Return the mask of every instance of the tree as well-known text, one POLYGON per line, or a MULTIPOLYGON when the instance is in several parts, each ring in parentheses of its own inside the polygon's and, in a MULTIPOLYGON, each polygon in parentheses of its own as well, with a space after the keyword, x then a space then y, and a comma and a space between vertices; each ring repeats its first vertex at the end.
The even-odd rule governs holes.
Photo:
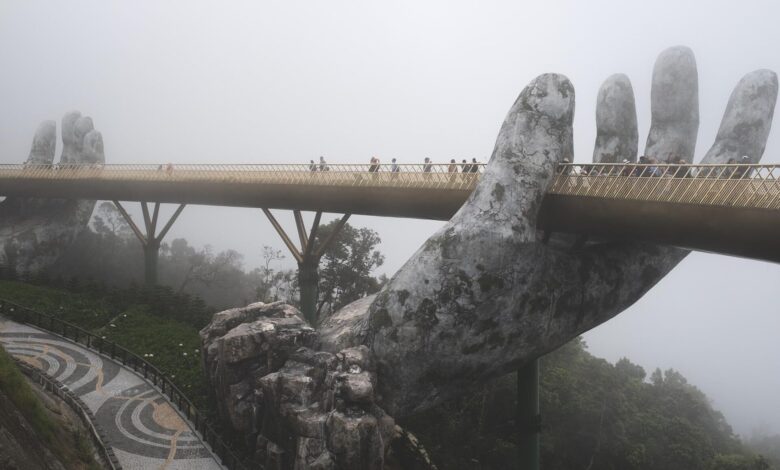
POLYGON ((96 214, 93 219, 93 226, 97 234, 102 235, 111 235, 120 238, 127 238, 132 236, 131 228, 125 219, 114 205, 113 203, 107 202, 102 202, 99 207, 96 214))
POLYGON ((263 247, 263 266, 249 274, 256 274, 257 278, 256 296, 258 301, 267 302, 271 302, 281 300, 291 301, 294 289, 294 271, 290 270, 276 270, 271 266, 274 262, 283 260, 285 257, 282 251, 265 245, 263 247))
MULTIPOLYGON (((382 241, 376 232, 368 228, 356 228, 346 223, 321 258, 319 274, 319 294, 317 306, 317 315, 319 319, 325 314, 332 312, 353 301, 378 291, 381 286, 380 280, 370 274, 384 263, 384 256, 375 248, 382 241)), ((320 226, 317 235, 317 243, 322 244, 336 227, 337 221, 320 226)))
POLYGON ((241 271, 242 255, 234 250, 227 250, 214 255, 209 245, 199 251, 190 246, 185 239, 176 239, 171 242, 169 252, 172 263, 186 266, 182 273, 182 277, 176 293, 182 293, 189 284, 198 283, 206 287, 210 287, 214 285, 225 285, 227 281, 227 275, 232 271, 241 271))

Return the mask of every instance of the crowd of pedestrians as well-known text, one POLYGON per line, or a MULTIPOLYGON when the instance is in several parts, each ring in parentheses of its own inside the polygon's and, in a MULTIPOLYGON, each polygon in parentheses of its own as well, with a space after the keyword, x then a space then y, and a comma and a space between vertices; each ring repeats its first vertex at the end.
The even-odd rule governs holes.
POLYGON ((568 174, 574 176, 616 176, 615 171, 620 171, 619 176, 646 177, 662 177, 685 178, 698 177, 732 179, 749 178, 752 174, 752 169, 747 166, 752 163, 749 156, 744 156, 738 161, 734 158, 729 159, 725 164, 734 166, 693 166, 681 157, 671 155, 660 163, 656 158, 645 156, 640 156, 638 162, 634 163, 625 158, 622 162, 623 166, 602 166, 597 164, 587 165, 570 165, 570 161, 564 158, 557 171, 558 174, 568 174))
MULTIPOLYGON (((455 159, 451 159, 449 164, 447 164, 447 173, 479 173, 482 165, 475 157, 469 162, 463 158, 462 163, 458 164, 455 159)), ((389 168, 383 168, 378 157, 372 156, 369 161, 368 170, 369 173, 377 173, 383 171, 388 171, 392 173, 399 173, 403 171, 402 166, 398 164, 396 158, 392 158, 389 168)), ((310 160, 309 169, 311 172, 324 171, 329 171, 330 169, 324 157, 320 155, 318 164, 314 160, 310 160)), ((433 172, 434 164, 430 157, 425 157, 422 166, 423 173, 429 173, 433 172)))

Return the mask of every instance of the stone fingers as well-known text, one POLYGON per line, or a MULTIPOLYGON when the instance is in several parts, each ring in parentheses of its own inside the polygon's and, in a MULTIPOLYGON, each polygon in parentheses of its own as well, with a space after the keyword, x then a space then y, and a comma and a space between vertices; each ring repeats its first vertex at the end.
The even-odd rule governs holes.
POLYGON ((596 113, 597 133, 593 156, 593 163, 619 163, 625 160, 636 162, 638 143, 637 117, 634 94, 629 78, 622 74, 616 74, 609 77, 602 85, 598 93, 596 113))
POLYGON ((76 133, 76 123, 81 117, 81 113, 77 111, 73 111, 63 115, 61 129, 63 146, 59 163, 65 165, 76 162, 78 151, 78 147, 76 133))
POLYGON ((739 163, 757 163, 762 158, 771 127, 778 93, 778 79, 775 72, 768 70, 757 70, 744 76, 735 87, 729 99, 715 142, 702 160, 704 164, 725 164, 732 158, 739 163), (747 156, 749 161, 739 162, 742 156, 747 156))
POLYGON ((532 240, 535 234, 536 216, 545 193, 553 177, 556 165, 565 158, 572 159, 572 122, 574 111, 574 88, 565 76, 554 74, 545 74, 536 78, 523 90, 510 110, 500 130, 491 159, 474 193, 452 220, 454 224, 463 219, 479 218, 482 222, 502 227, 508 236, 532 240))
POLYGON ((49 165, 53 162, 56 145, 56 122, 48 120, 41 123, 38 127, 34 136, 29 155, 26 164, 31 165, 49 165))
POLYGON ((104 163, 105 159, 103 151, 103 144, 102 135, 94 129, 94 125, 92 119, 77 112, 72 112, 67 114, 63 119, 63 148, 61 159, 61 164, 79 164, 104 163))
POLYGON ((667 49, 660 54, 656 62, 653 72, 651 98, 652 120, 644 154, 661 162, 671 159, 682 158, 689 163, 693 161, 699 124, 698 76, 694 54, 688 47, 677 46, 667 49))

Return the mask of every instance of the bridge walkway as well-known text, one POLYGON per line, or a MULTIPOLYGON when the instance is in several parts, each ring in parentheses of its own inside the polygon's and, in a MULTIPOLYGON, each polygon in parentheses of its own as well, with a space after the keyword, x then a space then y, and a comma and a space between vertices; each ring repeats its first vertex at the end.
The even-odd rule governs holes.
MULTIPOLYGON (((324 172, 318 165, 300 164, 232 165, 177 165, 32 166, 28 165, 0 165, 0 196, 87 199, 229 206, 447 220, 459 209, 476 187, 485 166, 471 164, 383 165, 329 164, 324 172)), ((699 250, 780 262, 780 165, 565 164, 559 167, 539 213, 539 227, 545 231, 579 234, 595 239, 624 239, 674 245, 699 250)))

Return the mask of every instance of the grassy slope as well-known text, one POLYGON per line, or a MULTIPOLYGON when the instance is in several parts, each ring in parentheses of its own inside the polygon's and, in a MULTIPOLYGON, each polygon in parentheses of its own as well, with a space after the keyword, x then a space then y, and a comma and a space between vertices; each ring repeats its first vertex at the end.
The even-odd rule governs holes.
POLYGON ((8 353, 0 346, 0 395, 7 397, 7 402, 2 403, 4 415, 15 410, 22 415, 24 419, 32 428, 34 435, 28 435, 25 428, 17 426, 14 420, 4 423, 5 430, 11 434, 3 436, 27 445, 26 451, 34 458, 40 458, 41 454, 36 452, 37 446, 44 446, 68 469, 99 469, 103 467, 93 459, 91 447, 87 442, 84 434, 73 430, 63 417, 48 411, 8 353))
POLYGON ((201 410, 210 412, 203 372, 200 366, 198 349, 200 344, 198 331, 194 326, 178 321, 157 316, 146 305, 133 305, 122 311, 113 311, 107 299, 82 293, 76 294, 63 290, 7 281, 0 281, 0 298, 46 313, 53 314, 118 344, 138 354, 172 377, 173 381, 190 397, 201 410))

